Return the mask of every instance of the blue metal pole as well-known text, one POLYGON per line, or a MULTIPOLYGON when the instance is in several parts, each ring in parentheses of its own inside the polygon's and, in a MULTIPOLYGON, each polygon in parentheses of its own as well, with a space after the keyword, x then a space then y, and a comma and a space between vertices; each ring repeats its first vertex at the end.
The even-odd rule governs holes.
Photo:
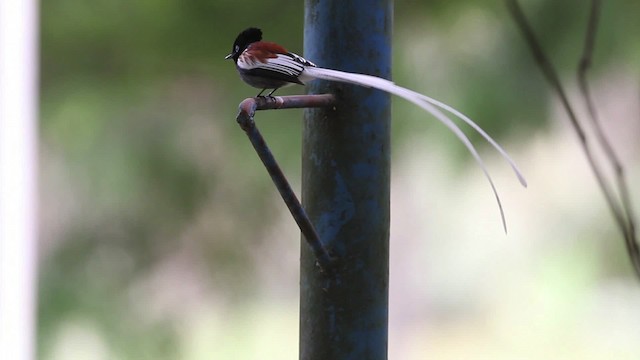
MULTIPOLYGON (((333 108, 306 109, 303 129, 302 190, 303 204, 324 244, 338 261, 334 271, 329 275, 321 271, 312 252, 306 247, 301 248, 300 359, 306 360, 387 359, 388 319, 389 192, 390 166, 390 99, 388 94, 376 90, 338 83, 315 81, 309 87, 310 93, 334 93, 338 104, 333 108)), ((389 78, 391 65, 392 0, 306 0, 305 15, 305 57, 322 67, 389 78)))

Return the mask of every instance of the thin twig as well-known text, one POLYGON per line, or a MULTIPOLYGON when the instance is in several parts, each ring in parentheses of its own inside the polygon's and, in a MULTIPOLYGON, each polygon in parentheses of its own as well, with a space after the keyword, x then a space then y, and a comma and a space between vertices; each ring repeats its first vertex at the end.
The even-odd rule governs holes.
MULTIPOLYGON (((587 136, 576 115, 570 103, 553 65, 547 57, 529 24, 521 8, 516 0, 505 0, 508 9, 526 41, 538 66, 549 83, 560 99, 563 106, 568 115, 572 126, 577 135, 582 148, 614 218, 624 237, 636 274, 640 279, 640 254, 633 230, 633 221, 631 221, 630 211, 622 210, 620 203, 616 199, 609 183, 593 155, 587 136)), ((589 68, 597 21, 593 12, 598 12, 597 3, 592 10, 589 27, 592 34, 587 36, 585 47, 585 52, 588 56, 582 58, 580 67, 589 68)))
POLYGON ((621 215, 625 221, 624 227, 621 229, 625 238, 629 255, 637 272, 640 272, 640 252, 636 236, 634 216, 624 169, 610 142, 603 131, 590 91, 587 78, 587 73, 591 66, 598 23, 601 6, 600 0, 592 0, 590 10, 589 18, 587 24, 583 53, 578 66, 577 77, 581 93, 587 107, 590 121, 594 129, 595 134, 609 162, 613 169, 623 213, 621 215))

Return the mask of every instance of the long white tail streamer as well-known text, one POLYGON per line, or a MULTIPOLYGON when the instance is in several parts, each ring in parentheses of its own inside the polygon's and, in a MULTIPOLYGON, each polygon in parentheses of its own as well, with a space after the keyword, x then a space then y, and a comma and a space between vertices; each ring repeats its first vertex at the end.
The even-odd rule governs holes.
POLYGON ((505 234, 507 229, 505 217, 500 198, 492 179, 482 159, 476 149, 468 138, 452 120, 435 107, 438 107, 455 115, 473 128, 484 138, 502 155, 512 168, 521 184, 526 188, 527 182, 515 163, 501 146, 487 134, 484 130, 468 117, 455 109, 437 100, 397 85, 391 81, 369 75, 349 73, 329 69, 314 67, 306 67, 300 77, 304 83, 314 79, 320 79, 355 84, 361 86, 379 89, 399 96, 415 104, 430 113, 453 132, 466 147, 475 159, 488 181, 496 199, 499 209, 505 234))

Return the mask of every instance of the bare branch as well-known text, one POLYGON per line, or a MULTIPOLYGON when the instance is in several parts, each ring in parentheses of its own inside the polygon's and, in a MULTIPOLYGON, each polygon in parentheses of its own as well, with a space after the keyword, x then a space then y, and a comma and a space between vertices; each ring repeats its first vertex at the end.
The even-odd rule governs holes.
POLYGON ((616 198, 609 182, 594 157, 589 140, 572 107, 565 92, 555 68, 546 55, 529 24, 517 0, 504 0, 516 24, 522 33, 528 46, 532 52, 535 61, 552 88, 557 94, 568 116, 573 129, 577 135, 582 148, 617 225, 623 234, 636 275, 640 278, 640 251, 635 235, 635 227, 632 216, 628 193, 621 165, 599 126, 593 104, 590 100, 585 74, 591 63, 591 57, 595 40, 599 10, 599 1, 593 0, 585 41, 585 46, 579 67, 579 73, 584 79, 583 93, 587 101, 590 115, 594 124, 598 138, 616 171, 617 181, 622 200, 622 206, 616 198))
POLYGON ((588 111, 590 122, 594 130, 595 135, 603 150, 605 155, 613 169, 619 197, 622 205, 622 215, 624 222, 624 227, 621 229, 623 233, 629 254, 636 271, 640 273, 640 251, 636 236, 634 216, 624 169, 610 142, 606 136, 601 125, 590 91, 587 78, 587 73, 591 67, 601 5, 600 0, 592 0, 590 10, 589 18, 587 24, 583 53, 578 66, 577 78, 582 96, 588 111))

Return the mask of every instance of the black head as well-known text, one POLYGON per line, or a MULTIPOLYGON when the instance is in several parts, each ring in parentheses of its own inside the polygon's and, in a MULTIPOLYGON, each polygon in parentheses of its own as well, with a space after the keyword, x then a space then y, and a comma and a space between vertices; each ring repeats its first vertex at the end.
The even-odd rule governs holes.
POLYGON ((232 52, 225 57, 225 59, 232 59, 237 63, 238 58, 243 51, 252 43, 260 41, 262 38, 262 31, 257 28, 248 28, 240 33, 237 37, 234 43, 232 48, 232 52))

